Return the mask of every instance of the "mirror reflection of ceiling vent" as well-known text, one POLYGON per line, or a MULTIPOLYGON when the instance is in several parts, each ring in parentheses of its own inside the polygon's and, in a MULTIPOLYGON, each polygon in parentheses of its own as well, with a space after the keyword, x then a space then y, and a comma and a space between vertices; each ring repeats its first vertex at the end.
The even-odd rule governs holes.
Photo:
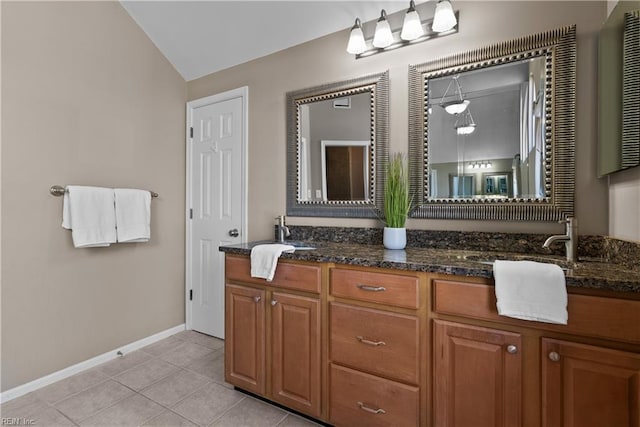
POLYGON ((350 109, 351 107, 351 97, 343 97, 339 98, 336 98, 333 102, 333 107, 335 108, 350 109))

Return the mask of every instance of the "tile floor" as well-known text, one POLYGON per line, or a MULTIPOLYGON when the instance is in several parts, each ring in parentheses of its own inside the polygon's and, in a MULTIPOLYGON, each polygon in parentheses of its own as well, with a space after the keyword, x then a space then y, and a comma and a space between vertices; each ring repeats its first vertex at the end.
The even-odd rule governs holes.
POLYGON ((193 331, 184 331, 156 343, 3 404, 0 408, 1 425, 64 426, 244 426, 276 427, 295 426, 305 427, 317 425, 309 421, 236 391, 224 379, 224 341, 193 331))

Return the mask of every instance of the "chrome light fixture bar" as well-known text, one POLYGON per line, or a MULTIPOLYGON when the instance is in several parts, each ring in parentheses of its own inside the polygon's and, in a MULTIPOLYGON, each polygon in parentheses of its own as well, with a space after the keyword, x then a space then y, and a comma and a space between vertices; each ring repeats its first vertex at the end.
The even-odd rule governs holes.
MULTIPOLYGON (((360 20, 356 18, 356 24, 352 27, 348 45, 347 52, 355 55, 357 59, 363 58, 402 47, 457 33, 459 27, 458 23, 459 13, 451 10, 455 21, 452 26, 445 30, 435 31, 432 27, 445 28, 451 25, 452 21, 449 16, 443 25, 438 22, 439 18, 437 14, 431 19, 421 21, 415 7, 414 1, 412 0, 410 6, 405 15, 402 28, 392 30, 389 24, 385 10, 381 10, 381 15, 377 22, 374 37, 365 40, 360 20)), ((452 8, 448 0, 439 0, 445 2, 452 8)))

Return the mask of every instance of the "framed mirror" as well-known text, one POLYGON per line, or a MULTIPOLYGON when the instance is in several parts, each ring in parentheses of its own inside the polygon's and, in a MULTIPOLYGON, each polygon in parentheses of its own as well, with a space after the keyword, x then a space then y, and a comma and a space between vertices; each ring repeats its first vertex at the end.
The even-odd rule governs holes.
POLYGON ((415 218, 519 220, 536 221, 554 221, 573 215, 575 180, 575 96, 576 56, 575 25, 525 37, 409 67, 410 145, 409 149, 411 190, 417 203, 410 215, 415 218))
POLYGON ((598 158, 597 166, 599 177, 640 165, 640 82, 638 70, 640 66, 640 1, 619 1, 600 30, 598 41, 598 158))
POLYGON ((287 93, 287 214, 297 216, 350 217, 381 217, 384 182, 384 166, 388 158, 388 72, 304 89, 287 93))

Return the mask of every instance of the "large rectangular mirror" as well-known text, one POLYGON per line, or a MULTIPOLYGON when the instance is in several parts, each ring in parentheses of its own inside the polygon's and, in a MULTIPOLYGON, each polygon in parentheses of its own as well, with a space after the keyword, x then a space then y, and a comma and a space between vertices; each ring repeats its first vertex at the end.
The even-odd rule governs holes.
POLYGON ((287 93, 287 214, 300 216, 355 217, 375 217, 381 215, 384 183, 384 165, 388 157, 388 72, 309 88, 287 93))
POLYGON ((412 191, 417 204, 410 216, 419 218, 531 220, 538 221, 557 220, 573 214, 575 130, 575 25, 507 42, 409 67, 410 91, 410 168, 412 191))
POLYGON ((598 62, 598 177, 640 165, 640 75, 639 71, 640 65, 640 1, 619 1, 599 32, 598 62))

